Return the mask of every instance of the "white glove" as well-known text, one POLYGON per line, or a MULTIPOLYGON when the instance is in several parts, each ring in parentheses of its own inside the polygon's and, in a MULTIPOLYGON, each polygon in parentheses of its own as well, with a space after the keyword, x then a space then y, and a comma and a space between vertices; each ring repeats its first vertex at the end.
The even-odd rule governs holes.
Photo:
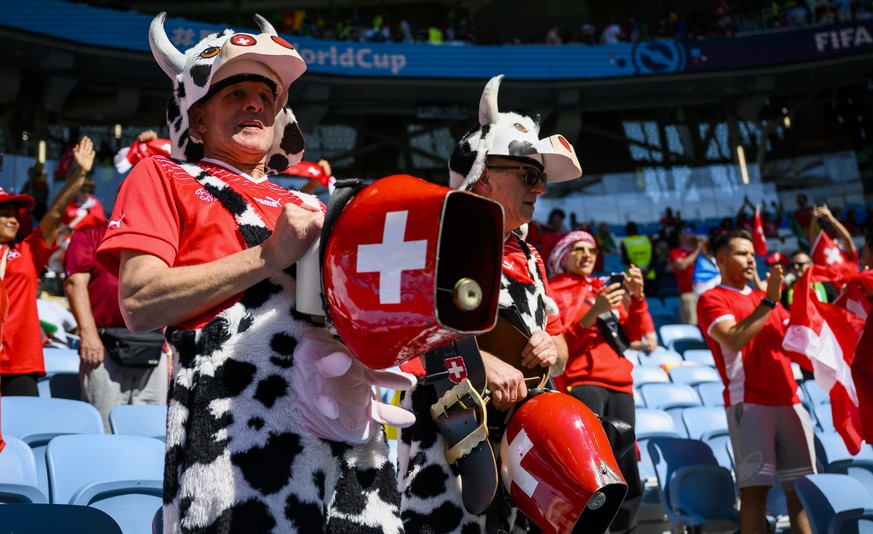
POLYGON ((402 390, 409 390, 417 382, 413 375, 399 371, 377 371, 369 369, 350 354, 349 349, 325 330, 314 330, 305 333, 294 350, 294 370, 292 384, 300 403, 301 412, 308 429, 320 438, 352 444, 361 444, 368 441, 379 424, 384 424, 404 428, 414 423, 416 415, 399 407, 383 403, 378 400, 373 386, 402 390))

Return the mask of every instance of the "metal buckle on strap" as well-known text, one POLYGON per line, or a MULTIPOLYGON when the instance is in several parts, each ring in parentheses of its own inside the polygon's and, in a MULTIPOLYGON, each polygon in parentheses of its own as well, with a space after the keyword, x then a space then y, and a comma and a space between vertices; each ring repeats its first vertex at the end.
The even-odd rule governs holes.
POLYGON ((445 455, 448 462, 452 464, 467 455, 481 443, 488 438, 487 415, 485 408, 485 403, 479 393, 472 385, 469 379, 465 378, 448 391, 430 407, 432 420, 440 427, 448 422, 450 412, 454 412, 457 405, 463 411, 473 411, 478 425, 473 431, 453 445, 447 448, 445 455))

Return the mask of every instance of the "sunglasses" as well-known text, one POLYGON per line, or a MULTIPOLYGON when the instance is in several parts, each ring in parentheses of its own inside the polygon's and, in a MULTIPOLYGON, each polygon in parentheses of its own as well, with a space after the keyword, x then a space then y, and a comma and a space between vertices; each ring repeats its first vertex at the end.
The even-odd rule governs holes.
POLYGON ((487 168, 497 170, 520 170, 524 173, 523 176, 525 183, 529 186, 534 187, 540 180, 544 186, 547 184, 547 174, 535 167, 522 165, 518 166, 488 165, 487 168))

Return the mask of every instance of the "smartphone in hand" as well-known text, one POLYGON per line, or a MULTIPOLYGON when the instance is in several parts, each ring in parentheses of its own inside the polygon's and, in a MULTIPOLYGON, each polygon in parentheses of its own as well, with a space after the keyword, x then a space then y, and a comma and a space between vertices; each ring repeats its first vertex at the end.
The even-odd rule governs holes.
POLYGON ((615 273, 611 273, 607 281, 606 286, 608 287, 614 284, 621 284, 620 290, 624 288, 624 273, 620 272, 615 273))

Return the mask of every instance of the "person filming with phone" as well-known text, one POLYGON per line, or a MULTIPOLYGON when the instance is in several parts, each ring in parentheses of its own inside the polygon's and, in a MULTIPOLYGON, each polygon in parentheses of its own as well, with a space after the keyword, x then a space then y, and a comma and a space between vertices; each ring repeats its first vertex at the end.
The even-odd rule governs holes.
MULTIPOLYGON (((633 427, 635 423, 632 370, 634 365, 622 355, 629 348, 630 340, 641 340, 644 333, 644 323, 648 310, 643 290, 643 272, 631 263, 628 275, 624 273, 613 273, 605 283, 592 274, 598 253, 596 241, 589 232, 575 231, 568 234, 557 243, 548 260, 549 282, 561 314, 564 335, 568 346, 568 359, 564 373, 555 380, 559 390, 568 393, 581 401, 597 415, 621 419, 633 427)), ((618 459, 618 465, 628 485, 627 496, 611 526, 611 532, 634 531, 642 493, 636 455, 627 454, 618 459)))

